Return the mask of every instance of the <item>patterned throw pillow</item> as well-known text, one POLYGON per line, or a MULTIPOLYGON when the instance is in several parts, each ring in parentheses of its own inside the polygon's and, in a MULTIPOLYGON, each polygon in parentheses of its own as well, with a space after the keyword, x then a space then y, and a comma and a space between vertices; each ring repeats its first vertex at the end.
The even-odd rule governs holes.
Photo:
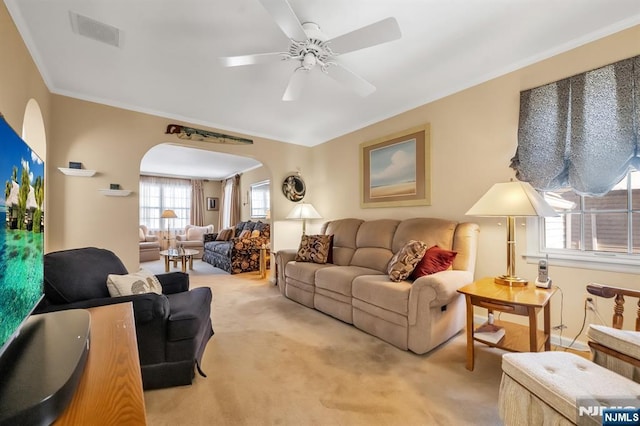
POLYGON ((411 276, 412 279, 416 279, 422 276, 433 274, 450 268, 457 254, 457 252, 440 248, 436 245, 427 250, 424 256, 416 266, 411 276))
POLYGON ((239 234, 239 238, 244 239, 248 238, 252 235, 251 234, 252 231, 245 229, 239 234))
POLYGON ((251 231, 250 238, 256 238, 260 236, 260 230, 254 229, 256 230, 251 231))
POLYGON ((407 279, 411 274, 418 263, 423 257, 427 249, 427 245, 421 241, 411 240, 398 252, 393 256, 388 265, 387 272, 392 281, 397 282, 407 279))
POLYGON ((295 260, 303 262, 312 262, 322 264, 327 263, 327 262, 331 248, 332 235, 303 235, 301 241, 295 260))
POLYGON ((162 287, 157 277, 147 270, 141 269, 137 273, 122 275, 109 274, 107 278, 107 285, 109 293, 112 297, 132 295, 135 294, 152 293, 162 294, 162 287))
POLYGON ((233 236, 234 230, 233 228, 228 228, 221 230, 218 234, 215 241, 228 241, 233 236))

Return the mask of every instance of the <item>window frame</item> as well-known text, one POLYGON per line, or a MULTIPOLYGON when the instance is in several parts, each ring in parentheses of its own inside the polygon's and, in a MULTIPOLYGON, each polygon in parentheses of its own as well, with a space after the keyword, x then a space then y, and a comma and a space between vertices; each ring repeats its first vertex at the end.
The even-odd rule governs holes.
MULTIPOLYGON (((532 217, 527 219, 527 251, 523 258, 529 263, 536 263, 542 259, 551 259, 555 265, 587 269, 627 273, 640 273, 640 253, 599 251, 559 248, 545 248, 545 231, 544 218, 532 217)), ((639 211, 633 208, 632 199, 634 188, 631 182, 630 173, 623 178, 627 181, 627 210, 615 209, 615 213, 627 213, 629 226, 627 230, 628 236, 628 250, 633 248, 633 233, 631 216, 639 211)), ((607 209, 594 211, 586 209, 583 197, 581 197, 581 205, 579 214, 583 216, 592 213, 606 214, 613 211, 607 209)), ((584 238, 582 234, 581 242, 584 246, 584 238)))
POLYGON ((267 213, 270 209, 270 193, 271 189, 270 184, 270 179, 265 180, 253 183, 250 185, 249 198, 249 207, 250 217, 253 219, 266 219, 267 213), (260 192, 266 194, 266 204, 264 210, 263 214, 254 214, 254 190, 265 186, 267 187, 266 191, 261 189, 260 192))

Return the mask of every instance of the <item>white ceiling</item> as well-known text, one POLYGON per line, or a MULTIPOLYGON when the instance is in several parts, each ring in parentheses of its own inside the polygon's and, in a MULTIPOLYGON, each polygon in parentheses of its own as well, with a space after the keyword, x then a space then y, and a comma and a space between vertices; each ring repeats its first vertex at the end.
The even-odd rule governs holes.
POLYGON ((261 165, 261 163, 251 158, 205 150, 167 144, 161 144, 150 149, 142 159, 140 169, 142 174, 161 176, 169 176, 187 178, 199 178, 213 180, 221 180, 229 177, 237 173, 245 172, 261 165))
POLYGON ((296 63, 292 61, 232 68, 221 67, 218 57, 287 50, 289 41, 258 0, 55 0, 4 0, 51 92, 226 130, 303 145, 312 146, 614 32, 640 23, 640 0, 289 0, 300 21, 314 21, 330 39, 390 16, 396 17, 402 32, 402 39, 340 56, 341 63, 376 86, 378 91, 363 99, 314 69, 299 101, 283 102, 281 97, 296 63), (121 30, 122 44, 117 48, 74 33, 70 23, 70 10, 121 30))

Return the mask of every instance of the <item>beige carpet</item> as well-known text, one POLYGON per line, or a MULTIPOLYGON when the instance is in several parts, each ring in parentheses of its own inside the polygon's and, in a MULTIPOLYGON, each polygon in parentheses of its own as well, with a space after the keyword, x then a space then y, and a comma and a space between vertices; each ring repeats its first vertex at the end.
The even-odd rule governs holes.
POLYGON ((215 333, 204 355, 203 368, 209 378, 196 377, 194 385, 144 392, 149 425, 469 425, 500 425, 497 410, 501 351, 477 345, 475 372, 465 370, 466 343, 464 333, 428 354, 420 356, 400 350, 349 325, 282 297, 277 288, 258 278, 256 272, 238 275, 192 276, 192 286, 209 285, 214 295, 212 314, 215 333))

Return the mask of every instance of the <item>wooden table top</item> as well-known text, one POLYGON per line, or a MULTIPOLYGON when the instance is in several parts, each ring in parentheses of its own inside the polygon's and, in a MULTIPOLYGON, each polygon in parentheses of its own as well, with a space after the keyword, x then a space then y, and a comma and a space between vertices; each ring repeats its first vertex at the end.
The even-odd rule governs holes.
POLYGON ((132 303, 128 302, 88 309, 91 317, 90 346, 86 365, 75 394, 70 404, 54 424, 63 425, 146 425, 146 417, 132 303))
POLYGON ((549 289, 538 288, 532 282, 525 286, 517 287, 511 287, 507 285, 498 284, 494 282, 494 278, 483 278, 459 289, 458 292, 468 295, 490 300, 527 306, 544 307, 557 289, 557 287, 553 287, 549 289))

